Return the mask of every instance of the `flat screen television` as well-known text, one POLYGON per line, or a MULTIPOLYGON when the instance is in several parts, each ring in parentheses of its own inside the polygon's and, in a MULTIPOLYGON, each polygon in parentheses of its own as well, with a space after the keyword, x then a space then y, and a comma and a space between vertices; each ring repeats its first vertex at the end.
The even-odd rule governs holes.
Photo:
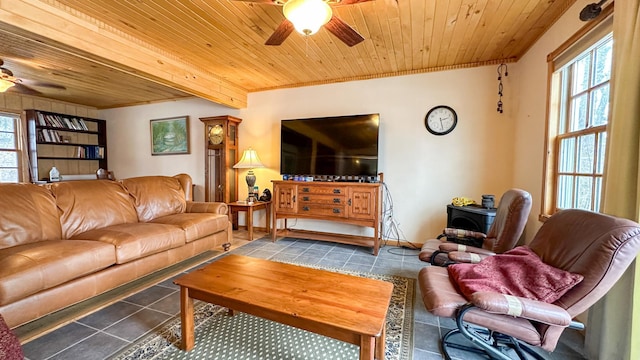
POLYGON ((366 114, 345 116, 281 120, 281 164, 280 171, 282 175, 301 175, 330 177, 333 176, 370 177, 378 175, 378 149, 379 127, 379 114, 366 114))

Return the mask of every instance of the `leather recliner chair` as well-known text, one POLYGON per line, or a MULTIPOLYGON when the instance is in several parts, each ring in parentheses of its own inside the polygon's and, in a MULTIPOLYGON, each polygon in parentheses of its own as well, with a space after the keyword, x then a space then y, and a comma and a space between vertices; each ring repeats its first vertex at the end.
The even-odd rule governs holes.
POLYGON ((501 196, 494 220, 486 235, 481 233, 469 231, 460 231, 456 229, 448 228, 436 239, 427 240, 423 245, 419 254, 420 259, 433 265, 446 265, 457 262, 478 262, 485 257, 502 253, 515 247, 525 227, 531 208, 531 195, 526 191, 519 189, 510 189, 501 196), (463 238, 470 236, 481 239, 482 243, 480 247, 459 244, 458 238, 455 237, 459 234, 463 238))
MULTIPOLYGON (((448 267, 426 266, 419 273, 418 279, 423 301, 428 311, 438 316, 456 318, 457 327, 445 335, 442 340, 442 349, 448 359, 448 346, 460 345, 450 341, 453 335, 460 334, 472 341, 473 345, 490 354, 491 358, 510 359, 502 350, 505 344, 511 344, 521 358, 525 358, 522 349, 531 354, 536 353, 528 344, 550 351, 554 350, 564 329, 575 324, 572 319, 588 309, 611 289, 640 251, 640 225, 633 221, 583 210, 571 209, 557 212, 543 224, 528 247, 535 253, 544 266, 583 276, 582 280, 551 303, 506 294, 502 292, 481 291, 473 293, 467 299, 461 294, 460 283, 455 283, 451 274, 455 268, 477 266, 482 264, 461 264, 448 267)), ((493 260, 506 255, 497 255, 489 260, 493 260)))

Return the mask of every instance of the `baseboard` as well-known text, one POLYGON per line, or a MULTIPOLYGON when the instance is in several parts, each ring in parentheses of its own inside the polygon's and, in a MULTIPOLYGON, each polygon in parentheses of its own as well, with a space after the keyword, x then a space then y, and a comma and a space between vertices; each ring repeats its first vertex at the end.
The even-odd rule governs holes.
POLYGON ((382 241, 385 246, 393 246, 395 247, 411 249, 420 250, 423 244, 421 243, 410 242, 405 240, 389 239, 383 239, 382 241))

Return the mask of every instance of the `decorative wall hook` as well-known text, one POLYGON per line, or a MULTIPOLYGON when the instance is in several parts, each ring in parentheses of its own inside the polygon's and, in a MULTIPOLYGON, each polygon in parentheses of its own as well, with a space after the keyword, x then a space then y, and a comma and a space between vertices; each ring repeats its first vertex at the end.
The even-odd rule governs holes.
POLYGON ((498 67, 497 69, 499 85, 498 86, 498 91, 499 99, 497 103, 497 110, 499 113, 503 113, 503 104, 502 100, 503 92, 503 86, 502 79, 503 75, 508 77, 508 69, 506 64, 505 63, 501 63, 498 67))

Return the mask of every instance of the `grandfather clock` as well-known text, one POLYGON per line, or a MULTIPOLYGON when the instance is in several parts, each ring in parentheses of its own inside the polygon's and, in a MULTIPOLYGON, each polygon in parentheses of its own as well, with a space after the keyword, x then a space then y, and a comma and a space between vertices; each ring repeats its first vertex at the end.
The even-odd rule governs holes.
POLYGON ((242 120, 231 116, 217 116, 211 117, 199 118, 204 123, 205 149, 205 201, 226 202, 238 201, 238 171, 232 167, 238 160, 238 126, 242 120))

